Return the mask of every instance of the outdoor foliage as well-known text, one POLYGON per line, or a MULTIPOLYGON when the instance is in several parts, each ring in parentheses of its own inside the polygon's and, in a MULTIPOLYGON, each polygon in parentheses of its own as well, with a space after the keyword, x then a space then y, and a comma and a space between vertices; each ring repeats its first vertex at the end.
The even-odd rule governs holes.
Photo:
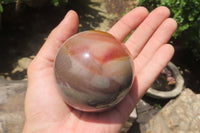
POLYGON ((29 1, 31 0, 0 0, 0 13, 4 12, 3 11, 3 5, 14 3, 16 3, 16 7, 17 9, 17 5, 18 7, 21 2, 29 1))
POLYGON ((51 3, 55 6, 57 6, 64 3, 68 3, 68 0, 51 0, 51 3))
MULTIPOLYGON (((3 11, 3 5, 12 4, 12 3, 16 3, 16 9, 18 5, 19 6, 21 3, 25 3, 33 0, 0 0, 0 13, 4 12, 3 11)), ((60 5, 61 4, 66 3, 69 1, 67 0, 50 0, 53 5, 56 6, 60 5)))
POLYGON ((49 5, 49 3, 55 6, 67 4, 65 3, 68 3, 69 0, 48 0, 50 1, 46 0, 34 0, 36 1, 32 0, 0 0, 0 30, 2 27, 2 18, 3 20, 2 13, 4 12, 6 5, 13 4, 11 5, 15 5, 15 9, 13 9, 13 13, 16 12, 18 12, 21 8, 22 3, 23 5, 27 5, 27 7, 43 7, 45 5, 49 5))
POLYGON ((176 20, 178 24, 178 28, 174 35, 173 36, 175 39, 181 41, 183 47, 190 49, 197 60, 200 60, 200 0, 138 0, 140 5, 144 6, 150 10, 150 11, 159 6, 167 6, 171 11, 172 17, 176 20))

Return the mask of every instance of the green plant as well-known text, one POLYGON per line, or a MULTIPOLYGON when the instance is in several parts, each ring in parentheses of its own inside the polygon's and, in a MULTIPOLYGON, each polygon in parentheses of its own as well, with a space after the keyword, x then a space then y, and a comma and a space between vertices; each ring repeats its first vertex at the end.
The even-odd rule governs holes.
POLYGON ((10 3, 15 3, 16 5, 16 10, 19 10, 21 2, 22 4, 22 2, 31 1, 29 0, 0 0, 0 13, 4 12, 3 11, 3 5, 12 4, 10 3))
POLYGON ((51 3, 55 6, 57 6, 64 3, 68 3, 68 0, 51 0, 51 3))
POLYGON ((178 25, 178 27, 176 31, 173 36, 176 40, 181 40, 181 42, 183 45, 183 47, 188 48, 192 51, 197 60, 200 60, 200 7, 200 0, 138 0, 140 5, 147 7, 150 11, 155 8, 159 6, 167 6, 171 11, 171 16, 177 21, 178 25))
MULTIPOLYGON (((40 1, 28 0, 0 0, 0 30, 2 26, 1 21, 2 23, 2 13, 4 12, 4 8, 2 8, 6 5, 15 3, 13 4, 15 4, 15 10, 18 11, 19 11, 21 3, 23 3, 28 5, 29 6, 32 4, 27 4, 27 3, 31 2, 33 4, 40 5, 40 3, 36 3, 40 1)), ((56 6, 68 3, 69 0, 52 0, 48 2, 50 2, 55 6, 56 6)), ((45 5, 44 2, 41 2, 41 3, 45 5)), ((46 2, 45 0, 46 4, 48 1, 46 2)))
POLYGON ((1 0, 0 1, 0 13, 4 12, 3 11, 3 7, 1 1, 1 0))
POLYGON ((160 104, 155 103, 153 106, 156 108, 161 109, 162 109, 162 105, 160 104))
MULTIPOLYGON (((16 10, 18 10, 20 6, 21 3, 25 3, 29 1, 33 1, 31 0, 0 0, 0 13, 4 12, 3 11, 3 5, 5 5, 15 3, 16 5, 16 10)), ((68 3, 68 0, 51 0, 51 3, 55 6, 57 6, 64 3, 68 3)))

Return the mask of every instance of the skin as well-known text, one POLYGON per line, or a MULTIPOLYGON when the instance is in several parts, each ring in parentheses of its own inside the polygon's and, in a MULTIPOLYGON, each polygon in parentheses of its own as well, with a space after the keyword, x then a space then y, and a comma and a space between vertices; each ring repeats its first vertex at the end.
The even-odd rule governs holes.
POLYGON ((167 43, 171 36, 177 28, 177 24, 173 19, 169 18, 171 12, 165 7, 159 7, 157 8, 149 14, 147 10, 143 7, 137 7, 119 20, 108 32, 110 33, 122 42, 125 38, 132 30, 136 29, 130 37, 124 44, 129 50, 132 55, 135 66, 135 80, 132 88, 130 92, 122 102, 110 110, 100 113, 89 113, 81 112, 70 107, 62 99, 58 92, 58 88, 54 74, 54 65, 55 57, 59 49, 65 40, 77 32, 79 22, 78 21, 78 15, 73 11, 69 11, 62 21, 50 34, 47 40, 42 47, 35 58, 29 66, 28 71, 28 85, 25 102, 25 112, 26 118, 23 133, 71 133, 69 132, 78 133, 90 132, 101 133, 112 133, 119 132, 124 123, 128 118, 137 103, 145 93, 165 66, 166 66, 172 57, 175 49, 167 43))

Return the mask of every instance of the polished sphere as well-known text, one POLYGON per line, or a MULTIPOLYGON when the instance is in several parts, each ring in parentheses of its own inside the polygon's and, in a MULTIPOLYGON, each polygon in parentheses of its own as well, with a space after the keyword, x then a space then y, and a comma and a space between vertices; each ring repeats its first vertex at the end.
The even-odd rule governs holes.
POLYGON ((130 89, 134 78, 133 64, 132 59, 126 48, 116 39, 110 34, 105 32, 97 31, 87 31, 76 34, 68 39, 60 49, 56 57, 55 64, 55 75, 60 89, 59 89, 66 103, 72 107, 79 110, 89 112, 97 112, 106 110, 116 105, 126 96, 130 89))

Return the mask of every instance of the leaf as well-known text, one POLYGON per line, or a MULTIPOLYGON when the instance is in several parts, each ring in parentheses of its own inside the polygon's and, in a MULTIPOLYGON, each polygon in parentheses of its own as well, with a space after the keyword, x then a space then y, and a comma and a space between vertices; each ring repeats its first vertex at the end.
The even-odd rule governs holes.
POLYGON ((3 7, 0 3, 0 13, 4 12, 3 11, 3 7))
POLYGON ((196 59, 197 58, 198 58, 200 62, 200 24, 200 0, 137 0, 140 4, 141 5, 146 7, 151 11, 158 6, 167 6, 170 10, 172 15, 170 16, 173 17, 177 22, 179 27, 173 35, 173 37, 177 40, 182 40, 182 44, 183 48, 184 46, 188 48, 189 50, 196 49, 192 51, 196 59))
POLYGON ((164 4, 169 3, 169 0, 161 0, 161 4, 164 4))
POLYGON ((52 2, 54 6, 58 6, 59 4, 59 0, 51 0, 51 2, 52 2))
POLYGON ((200 21, 200 16, 196 19, 199 21, 200 21))
POLYGON ((140 3, 138 4, 142 4, 146 1, 144 0, 136 0, 140 3))
POLYGON ((68 0, 63 0, 64 3, 68 3, 70 1, 68 0))
POLYGON ((185 24, 179 27, 178 30, 180 31, 184 31, 189 28, 189 24, 187 24, 189 23, 185 24))
POLYGON ((58 6, 59 4, 59 2, 55 2, 54 5, 54 6, 58 6))
POLYGON ((188 18, 189 21, 194 21, 194 17, 191 15, 189 15, 188 18))
POLYGON ((17 1, 15 0, 6 0, 2 1, 4 3, 2 4, 7 4, 14 3, 17 1))

